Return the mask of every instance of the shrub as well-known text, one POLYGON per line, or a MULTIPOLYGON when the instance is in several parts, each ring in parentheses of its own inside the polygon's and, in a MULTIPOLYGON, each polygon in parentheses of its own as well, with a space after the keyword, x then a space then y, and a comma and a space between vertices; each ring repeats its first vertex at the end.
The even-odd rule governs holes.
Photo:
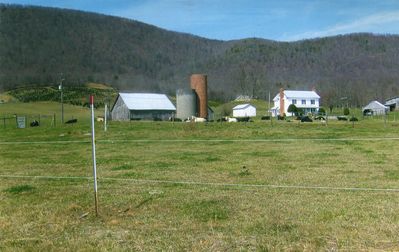
POLYGON ((247 122, 251 119, 248 117, 238 117, 236 118, 238 122, 247 122))
POLYGON ((351 122, 357 121, 359 120, 355 117, 353 115, 350 119, 351 122))
POLYGON ((346 107, 345 109, 344 107, 343 114, 347 116, 348 114, 349 116, 350 112, 349 108, 346 107))
POLYGON ((269 116, 263 116, 262 115, 261 120, 269 120, 272 118, 269 116))
POLYGON ((294 104, 290 104, 287 110, 287 112, 292 113, 296 115, 298 113, 298 109, 294 104))

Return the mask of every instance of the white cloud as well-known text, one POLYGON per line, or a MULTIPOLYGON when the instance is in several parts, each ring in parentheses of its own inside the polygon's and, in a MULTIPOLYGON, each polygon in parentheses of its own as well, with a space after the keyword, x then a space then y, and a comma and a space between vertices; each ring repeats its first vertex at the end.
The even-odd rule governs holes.
POLYGON ((382 12, 374 14, 357 19, 350 22, 337 24, 333 26, 329 27, 324 30, 314 31, 309 31, 293 35, 284 36, 280 39, 287 41, 293 41, 308 38, 312 38, 330 36, 341 34, 353 33, 358 32, 362 32, 381 33, 390 30, 393 32, 391 28, 395 29, 397 34, 399 31, 399 11, 392 11, 390 12, 382 12))

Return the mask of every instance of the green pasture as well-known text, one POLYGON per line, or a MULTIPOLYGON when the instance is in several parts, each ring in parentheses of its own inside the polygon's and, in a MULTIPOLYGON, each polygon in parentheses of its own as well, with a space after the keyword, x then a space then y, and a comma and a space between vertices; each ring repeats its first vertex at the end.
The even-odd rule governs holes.
MULTIPOLYGON (((26 250, 31 251, 112 251, 272 251, 277 250, 300 251, 320 251, 399 250, 399 124, 394 117, 362 119, 354 123, 329 120, 328 125, 318 122, 308 123, 256 120, 252 123, 205 123, 201 124, 169 122, 111 122, 106 133, 100 123, 96 121, 96 134, 99 199, 99 216, 95 217, 92 172, 89 109, 69 106, 65 109, 67 117, 79 118, 76 124, 17 129, 12 127, 0 128, 0 251, 26 250)), ((57 113, 60 104, 37 103, 28 105, 17 103, 12 107, 8 104, 0 104, 0 115, 11 114, 57 113)))

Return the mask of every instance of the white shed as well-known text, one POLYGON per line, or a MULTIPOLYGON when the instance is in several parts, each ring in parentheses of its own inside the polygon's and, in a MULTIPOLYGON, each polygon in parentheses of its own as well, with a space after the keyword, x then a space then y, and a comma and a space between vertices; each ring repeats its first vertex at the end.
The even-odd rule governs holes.
POLYGON ((256 115, 256 107, 250 104, 241 104, 234 107, 233 108, 233 117, 255 117, 256 115))
POLYGON ((389 111, 389 107, 386 106, 377 101, 372 101, 366 106, 362 108, 363 115, 383 115, 389 111))

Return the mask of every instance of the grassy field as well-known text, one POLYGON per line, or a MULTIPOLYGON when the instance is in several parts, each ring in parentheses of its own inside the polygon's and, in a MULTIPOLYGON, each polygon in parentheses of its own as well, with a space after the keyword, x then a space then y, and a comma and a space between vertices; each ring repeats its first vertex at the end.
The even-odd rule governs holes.
MULTIPOLYGON (((213 123, 203 124, 156 122, 111 122, 108 131, 104 132, 100 123, 96 124, 99 197, 99 217, 94 216, 94 207, 89 116, 89 109, 70 106, 66 108, 67 115, 79 119, 77 124, 20 129, 0 127, 0 251, 30 250, 34 251, 61 250, 100 250, 168 251, 191 250, 195 251, 278 250, 298 251, 341 250, 399 250, 399 166, 399 123, 390 118, 386 124, 382 118, 362 120, 355 123, 332 121, 326 126, 316 122, 312 123, 256 121, 252 123, 213 123)), ((59 104, 38 104, 22 104, 6 107, 0 105, 0 114, 50 112, 59 110, 59 104)))

